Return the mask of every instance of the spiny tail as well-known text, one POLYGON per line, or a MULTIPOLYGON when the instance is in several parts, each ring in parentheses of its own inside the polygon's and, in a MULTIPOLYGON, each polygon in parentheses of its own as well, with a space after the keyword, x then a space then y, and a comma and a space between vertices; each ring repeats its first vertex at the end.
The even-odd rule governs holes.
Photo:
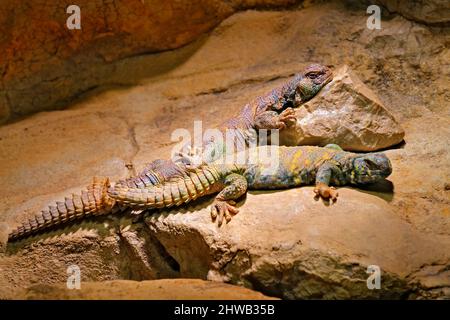
POLYGON ((93 182, 88 186, 86 190, 81 191, 81 195, 74 194, 70 197, 66 197, 64 202, 56 202, 56 205, 50 206, 48 210, 44 210, 32 218, 25 222, 19 227, 10 233, 8 237, 9 241, 28 236, 42 230, 74 220, 90 216, 97 216, 111 213, 115 207, 115 200, 108 196, 107 191, 110 185, 108 178, 100 178, 94 177, 93 182))
POLYGON ((124 185, 117 185, 108 191, 109 196, 114 199, 120 204, 136 208, 168 208, 172 206, 177 206, 190 201, 207 194, 211 193, 214 186, 220 179, 220 175, 214 167, 210 166, 204 166, 197 169, 188 171, 184 176, 173 179, 164 183, 146 188, 131 188, 124 185))

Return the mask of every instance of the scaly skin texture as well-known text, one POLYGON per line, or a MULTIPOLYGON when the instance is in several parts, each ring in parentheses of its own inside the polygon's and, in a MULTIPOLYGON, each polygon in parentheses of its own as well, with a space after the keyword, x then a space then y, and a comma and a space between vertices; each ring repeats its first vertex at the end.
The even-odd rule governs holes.
POLYGON ((213 137, 203 141, 203 149, 201 154, 188 155, 182 152, 177 161, 165 160, 156 160, 145 167, 139 175, 119 182, 121 185, 140 188, 150 185, 155 185, 179 176, 190 168, 205 162, 209 163, 219 158, 225 153, 239 151, 245 149, 255 137, 255 133, 262 129, 284 129, 291 121, 295 121, 294 108, 299 106, 314 97, 326 84, 332 80, 332 72, 328 67, 317 64, 312 64, 288 81, 280 86, 246 104, 237 115, 226 121, 218 128, 224 140, 227 131, 232 134, 232 138, 235 142, 234 149, 227 151, 222 141, 218 141, 213 137))
POLYGON ((220 160, 181 172, 169 180, 155 185, 150 183, 146 186, 125 185, 121 182, 110 188, 108 179, 94 178, 94 182, 79 196, 75 195, 37 215, 9 234, 9 241, 24 237, 59 224, 76 219, 116 212, 127 208, 143 210, 154 208, 166 208, 178 206, 209 194, 218 193, 211 207, 211 215, 214 222, 218 217, 218 224, 222 225, 223 219, 230 222, 231 216, 238 213, 234 201, 246 193, 248 189, 280 189, 315 184, 315 195, 335 202, 339 194, 333 186, 340 186, 349 184, 357 186, 376 182, 388 177, 392 171, 391 163, 384 153, 357 154, 343 151, 337 145, 329 145, 325 147, 290 147, 268 146, 257 147, 235 154, 231 163, 225 163, 220 160), (270 155, 268 162, 263 155, 270 155))
POLYGON ((66 197, 64 201, 55 202, 56 204, 43 211, 27 221, 15 230, 10 233, 8 237, 10 241, 54 226, 78 219, 94 216, 105 215, 111 213, 115 213, 120 206, 116 203, 114 199, 108 196, 107 191, 110 186, 109 178, 99 178, 95 177, 90 185, 78 195, 73 193, 70 197, 66 197))
POLYGON ((310 146, 306 147, 289 147, 265 146, 249 149, 246 155, 238 152, 235 159, 239 159, 240 154, 246 159, 240 162, 226 163, 219 161, 204 165, 187 173, 182 178, 175 178, 160 185, 144 188, 132 188, 119 185, 109 189, 108 194, 122 205, 137 208, 166 208, 183 204, 208 194, 218 193, 211 207, 211 215, 214 221, 219 216, 219 225, 225 220, 230 221, 232 214, 238 213, 234 201, 246 193, 247 189, 277 189, 290 188, 303 185, 315 184, 314 193, 319 197, 336 201, 338 196, 336 189, 330 185, 340 186, 349 184, 356 185, 362 185, 379 181, 390 175, 392 171, 391 163, 384 153, 363 154, 356 154, 344 151, 335 145, 330 145, 324 148, 310 146), (263 155, 271 154, 270 161, 264 161, 263 155))

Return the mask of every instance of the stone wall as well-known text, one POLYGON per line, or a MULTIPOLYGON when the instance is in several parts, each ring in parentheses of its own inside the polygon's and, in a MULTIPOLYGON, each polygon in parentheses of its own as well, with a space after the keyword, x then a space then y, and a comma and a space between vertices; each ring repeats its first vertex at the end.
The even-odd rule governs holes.
POLYGON ((291 5, 302 1, 292 0, 256 0, 244 1, 207 0, 191 1, 159 0, 76 0, 35 1, 19 2, 12 0, 4 0, 0 9, 0 27, 2 31, 0 35, 0 122, 39 111, 65 107, 70 102, 82 93, 102 85, 114 69, 113 62, 129 56, 151 53, 178 48, 190 42, 216 26, 224 19, 239 10, 258 7, 278 7, 291 5), (69 30, 66 25, 66 19, 71 15, 66 13, 66 8, 72 4, 78 5, 81 10, 81 30, 69 30))
POLYGON ((450 2, 447 0, 416 0, 412 1, 402 0, 378 0, 378 2, 386 7, 390 11, 399 13, 408 19, 427 24, 444 24, 450 22, 450 2))

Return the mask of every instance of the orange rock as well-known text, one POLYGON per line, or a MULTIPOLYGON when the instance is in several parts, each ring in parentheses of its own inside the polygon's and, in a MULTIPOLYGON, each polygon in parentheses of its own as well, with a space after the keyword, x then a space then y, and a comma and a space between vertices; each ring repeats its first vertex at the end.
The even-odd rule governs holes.
POLYGON ((218 25, 221 21, 236 11, 250 7, 265 6, 284 6, 297 2, 293 0, 270 0, 229 2, 224 0, 178 1, 172 0, 150 1, 127 0, 106 2, 99 0, 80 0, 76 2, 81 11, 81 30, 69 30, 65 24, 70 15, 66 13, 67 1, 53 1, 46 3, 33 1, 21 4, 13 0, 2 1, 0 16, 0 26, 2 30, 0 37, 0 76, 0 97, 3 89, 8 95, 8 101, 0 101, 0 123, 8 119, 9 115, 4 109, 17 116, 60 107, 76 96, 102 83, 104 69, 111 71, 110 63, 128 56, 152 53, 181 47, 218 25))

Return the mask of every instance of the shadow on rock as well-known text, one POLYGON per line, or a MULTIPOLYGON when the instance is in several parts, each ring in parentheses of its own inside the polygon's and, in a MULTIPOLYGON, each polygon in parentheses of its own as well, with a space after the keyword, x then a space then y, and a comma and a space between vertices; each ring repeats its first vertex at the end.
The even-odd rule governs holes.
POLYGON ((359 188, 362 192, 370 194, 378 197, 388 202, 392 202, 394 195, 394 186, 392 182, 386 179, 370 185, 364 186, 360 186, 359 188))

